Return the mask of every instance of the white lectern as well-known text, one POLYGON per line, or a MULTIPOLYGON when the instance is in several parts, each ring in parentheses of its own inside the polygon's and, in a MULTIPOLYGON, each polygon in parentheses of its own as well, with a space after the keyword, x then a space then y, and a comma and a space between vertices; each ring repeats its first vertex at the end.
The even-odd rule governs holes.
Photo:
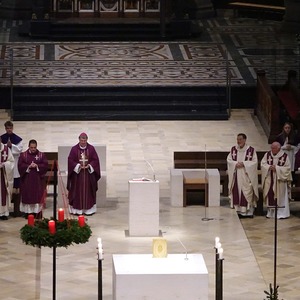
POLYGON ((130 180, 129 183, 129 236, 159 236, 159 181, 145 180, 130 180))
POLYGON ((152 254, 128 254, 126 255, 113 255, 113 300, 139 300, 143 299, 148 300, 176 299, 181 300, 208 300, 208 273, 205 262, 201 254, 187 254, 187 260, 185 254, 170 254, 165 258, 153 258, 152 254))

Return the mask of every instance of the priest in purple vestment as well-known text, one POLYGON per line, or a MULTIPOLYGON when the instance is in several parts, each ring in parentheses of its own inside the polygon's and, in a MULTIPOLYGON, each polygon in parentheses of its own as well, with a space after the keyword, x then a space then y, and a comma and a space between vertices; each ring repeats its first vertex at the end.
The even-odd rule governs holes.
POLYGON ((97 209, 96 206, 96 193, 98 189, 98 181, 101 177, 100 164, 99 158, 95 149, 92 145, 87 142, 88 138, 87 133, 81 133, 79 137, 79 143, 71 148, 68 158, 68 176, 67 185, 69 204, 70 213, 80 215, 80 214, 91 215, 95 213, 97 209))
POLYGON ((45 154, 37 149, 37 140, 30 140, 28 149, 20 155, 18 165, 20 176, 20 189, 21 199, 20 210, 25 213, 25 217, 29 214, 34 214, 36 217, 42 211, 44 203, 46 183, 45 176, 48 169, 48 161, 45 154))

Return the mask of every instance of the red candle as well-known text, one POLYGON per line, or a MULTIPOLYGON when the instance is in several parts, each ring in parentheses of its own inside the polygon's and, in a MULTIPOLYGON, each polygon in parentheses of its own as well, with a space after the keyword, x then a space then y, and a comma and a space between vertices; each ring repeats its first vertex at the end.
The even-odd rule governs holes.
POLYGON ((48 225, 50 234, 55 234, 56 232, 55 221, 51 220, 48 222, 48 225))
POLYGON ((63 222, 64 220, 64 209, 60 208, 58 211, 58 220, 59 222, 63 222))
POLYGON ((28 216, 28 225, 30 226, 34 226, 34 215, 30 214, 28 216))
POLYGON ((78 216, 78 222, 80 227, 83 227, 85 224, 85 219, 83 215, 79 215, 81 216, 78 216))

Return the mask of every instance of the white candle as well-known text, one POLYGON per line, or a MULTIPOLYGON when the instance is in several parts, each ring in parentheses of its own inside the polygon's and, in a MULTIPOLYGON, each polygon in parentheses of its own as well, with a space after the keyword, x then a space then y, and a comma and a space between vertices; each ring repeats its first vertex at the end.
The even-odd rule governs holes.
POLYGON ((99 236, 99 238, 97 238, 98 246, 98 255, 99 259, 103 259, 103 249, 102 240, 99 236))
POLYGON ((218 249, 219 259, 223 259, 223 248, 220 248, 218 249))
POLYGON ((215 237, 215 248, 217 248, 217 244, 220 242, 220 238, 219 237, 215 237))
POLYGON ((103 258, 103 249, 102 248, 98 248, 99 259, 102 260, 103 258))
POLYGON ((217 250, 221 248, 222 246, 220 242, 218 242, 216 246, 216 248, 217 250))

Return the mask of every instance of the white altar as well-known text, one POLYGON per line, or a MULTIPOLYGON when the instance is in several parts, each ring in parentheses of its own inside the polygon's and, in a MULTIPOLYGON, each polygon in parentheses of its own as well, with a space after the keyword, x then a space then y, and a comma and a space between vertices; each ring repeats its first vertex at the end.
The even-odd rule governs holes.
POLYGON ((149 181, 135 180, 130 180, 129 183, 129 236, 159 236, 159 181, 147 180, 149 181))
POLYGON ((202 254, 170 254, 165 258, 153 258, 151 254, 127 254, 123 255, 115 254, 113 258, 113 300, 160 300, 164 299, 169 300, 208 300, 208 272, 202 254))
MULTIPOLYGON (((99 157, 100 161, 101 174, 101 178, 98 182, 98 190, 96 195, 97 199, 97 207, 100 207, 102 203, 106 200, 106 145, 98 145, 93 144, 99 157)), ((68 158, 70 150, 73 145, 59 145, 58 148, 58 171, 59 171, 58 175, 64 185, 66 191, 68 167, 68 158)), ((62 195, 63 191, 61 186, 59 183, 58 188, 58 199, 59 203, 62 203, 62 195)))
POLYGON ((220 174, 218 170, 219 169, 179 169, 172 168, 170 171, 170 183, 171 187, 170 192, 171 204, 172 206, 181 207, 183 206, 183 183, 184 177, 194 178, 206 178, 208 182, 208 206, 220 206, 220 174))

